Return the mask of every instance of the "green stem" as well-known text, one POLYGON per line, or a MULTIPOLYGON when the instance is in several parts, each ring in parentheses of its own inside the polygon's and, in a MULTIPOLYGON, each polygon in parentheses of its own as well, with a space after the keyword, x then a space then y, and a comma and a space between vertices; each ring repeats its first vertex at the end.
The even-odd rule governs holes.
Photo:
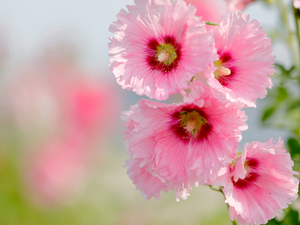
POLYGON ((219 26, 219 24, 212 22, 206 21, 206 25, 208 25, 219 26))
POLYGON ((296 34, 298 42, 297 45, 298 43, 298 63, 295 64, 297 65, 295 65, 297 69, 298 73, 299 83, 300 81, 300 66, 299 62, 300 58, 300 9, 298 9, 294 7, 293 8, 294 13, 296 28, 296 34))
POLYGON ((211 189, 215 191, 223 193, 222 189, 221 188, 220 186, 219 189, 214 188, 212 185, 208 185, 210 188, 211 189))
POLYGON ((294 64, 296 65, 298 72, 299 70, 299 54, 298 49, 295 45, 295 33, 292 26, 293 22, 289 16, 291 12, 290 7, 290 5, 288 5, 282 0, 276 0, 280 14, 282 19, 283 25, 281 28, 283 32, 281 33, 286 33, 287 35, 285 40, 289 47, 293 58, 294 64))

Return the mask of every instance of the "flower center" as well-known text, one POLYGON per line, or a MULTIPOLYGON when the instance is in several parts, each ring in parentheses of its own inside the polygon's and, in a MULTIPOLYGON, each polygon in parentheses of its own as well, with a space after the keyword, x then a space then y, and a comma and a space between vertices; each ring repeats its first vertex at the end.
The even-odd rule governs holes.
POLYGON ((193 132, 195 129, 197 125, 196 121, 194 120, 190 120, 185 124, 187 125, 183 128, 185 129, 189 132, 193 132))
POLYGON ((245 162, 244 167, 246 171, 246 175, 244 179, 238 179, 236 183, 234 180, 234 177, 231 178, 234 186, 238 188, 242 189, 246 188, 250 186, 259 178, 259 174, 257 173, 256 168, 258 165, 258 161, 255 159, 247 159, 245 162))
POLYGON ((231 74, 231 70, 230 69, 223 66, 221 65, 223 64, 221 60, 216 61, 214 62, 214 66, 218 67, 216 68, 218 69, 214 72, 215 78, 219 80, 221 77, 230 75, 231 74))
POLYGON ((147 53, 146 60, 152 71, 167 74, 174 70, 176 70, 179 64, 181 57, 182 53, 181 52, 181 44, 177 42, 176 41, 174 37, 169 35, 166 35, 165 37, 157 39, 155 38, 150 39, 148 43, 147 44, 147 48, 145 48, 145 52, 147 53))
POLYGON ((204 118, 200 116, 197 110, 193 110, 192 112, 181 111, 180 113, 181 121, 180 126, 182 126, 185 131, 190 134, 197 134, 197 133, 203 124, 207 124, 207 122, 204 118))
POLYGON ((179 106, 178 105, 178 109, 171 115, 170 128, 179 139, 187 144, 191 143, 200 142, 208 138, 213 128, 211 121, 209 117, 204 110, 193 104, 189 104, 191 105, 179 106))
POLYGON ((168 66, 169 65, 177 58, 177 55, 175 50, 172 44, 161 44, 157 46, 157 53, 155 57, 159 62, 163 63, 168 66))

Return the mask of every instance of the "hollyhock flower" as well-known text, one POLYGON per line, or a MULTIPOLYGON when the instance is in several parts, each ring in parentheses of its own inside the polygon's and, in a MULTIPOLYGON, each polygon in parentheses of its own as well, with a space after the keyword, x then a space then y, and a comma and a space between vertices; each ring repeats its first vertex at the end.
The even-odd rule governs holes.
POLYGON ((142 100, 129 111, 123 113, 124 124, 126 129, 124 133, 125 145, 131 161, 136 161, 129 163, 129 173, 132 180, 143 193, 149 198, 158 196, 160 190, 174 190, 177 198, 181 196, 185 199, 192 185, 197 183, 204 184, 207 178, 211 178, 226 162, 230 162, 237 156, 235 150, 241 137, 241 130, 245 130, 248 126, 244 123, 247 118, 239 105, 221 101, 216 97, 211 89, 199 81, 194 81, 191 85, 191 92, 188 97, 185 97, 185 103, 169 105, 148 100, 142 100), (155 191, 149 187, 154 187, 155 191))
POLYGON ((106 138, 117 125, 116 120, 119 116, 120 106, 120 102, 112 84, 107 81, 85 76, 70 81, 60 89, 60 95, 63 101, 64 108, 63 110, 68 113, 66 116, 69 120, 69 127, 81 131, 91 138, 93 137, 99 139, 99 137, 106 138), (105 126, 105 132, 103 129, 105 126))
POLYGON ((300 0, 293 0, 293 3, 294 7, 299 9, 300 7, 300 0))
POLYGON ((225 0, 227 3, 227 10, 230 12, 237 11, 239 11, 243 10, 246 6, 252 2, 256 1, 254 0, 225 0))
POLYGON ((272 82, 268 75, 273 75, 274 73, 273 65, 275 56, 271 56, 272 50, 271 39, 265 37, 265 33, 262 27, 259 26, 259 22, 255 20, 249 21, 249 16, 241 12, 233 12, 223 16, 219 24, 212 32, 215 39, 215 51, 217 58, 205 74, 207 80, 207 84, 216 90, 223 93, 227 99, 233 102, 241 102, 250 107, 256 107, 256 98, 264 98, 267 93, 266 89, 267 87, 272 88, 272 82))
POLYGON ((276 145, 272 139, 270 139, 264 143, 257 142, 247 143, 240 157, 231 164, 219 172, 219 177, 215 182, 224 185, 223 191, 226 199, 225 201, 229 206, 229 212, 231 220, 235 220, 235 216, 241 224, 265 224, 269 220, 273 218, 297 198, 299 180, 292 175, 299 174, 291 169, 294 164, 285 148, 284 149, 283 141, 280 137, 276 145))
POLYGON ((166 100, 170 94, 176 93, 188 87, 188 83, 195 74, 199 71, 205 70, 212 61, 212 52, 211 45, 213 42, 211 35, 207 33, 205 26, 205 22, 201 21, 199 17, 194 17, 196 10, 194 6, 188 5, 182 0, 173 1, 163 0, 135 0, 135 6, 127 6, 129 13, 122 9, 117 16, 118 20, 112 23, 109 30, 115 34, 116 38, 111 37, 109 45, 110 64, 110 68, 116 77, 119 84, 125 89, 131 89, 139 95, 146 95, 151 98, 159 100, 166 100))

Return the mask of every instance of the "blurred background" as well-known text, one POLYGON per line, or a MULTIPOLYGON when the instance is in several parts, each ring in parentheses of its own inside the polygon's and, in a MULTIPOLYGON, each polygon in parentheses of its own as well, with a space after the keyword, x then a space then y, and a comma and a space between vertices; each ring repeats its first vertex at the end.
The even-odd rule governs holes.
MULTIPOLYGON (((161 200, 144 200, 126 174, 126 169, 122 168, 127 158, 122 137, 123 128, 120 117, 121 112, 139 101, 140 97, 131 92, 122 89, 116 82, 114 76, 108 69, 108 38, 113 35, 108 31, 109 24, 116 20, 117 13, 128 4, 132 5, 134 0, 26 0, 0 0, 0 184, 0 225, 59 225, 140 224, 203 224, 222 225, 231 224, 222 194, 212 191, 207 187, 194 188, 189 199, 176 203, 174 193, 162 194, 161 200)), ((263 142, 270 138, 276 139, 280 136, 289 141, 290 146, 298 147, 300 136, 286 128, 272 125, 272 112, 266 110, 266 106, 274 107, 272 96, 258 101, 257 108, 245 109, 247 115, 249 129, 243 133, 243 139, 240 144, 240 151, 246 142, 257 141, 263 142)), ((249 4, 244 12, 251 15, 251 19, 257 19, 270 36, 274 37, 274 54, 283 69, 293 66, 292 57, 284 40, 276 39, 276 31, 280 33, 278 25, 280 18, 280 12, 275 4, 269 6, 260 1, 249 4)), ((214 22, 227 10, 224 0, 185 0, 198 6, 197 14, 206 20, 214 22)), ((175 94, 166 102, 178 102, 182 99, 175 94)), ((276 91, 282 80, 275 76, 274 81, 276 91)), ((292 208, 298 212, 300 203, 296 201, 292 208)), ((286 97, 290 95, 280 89, 286 97)))

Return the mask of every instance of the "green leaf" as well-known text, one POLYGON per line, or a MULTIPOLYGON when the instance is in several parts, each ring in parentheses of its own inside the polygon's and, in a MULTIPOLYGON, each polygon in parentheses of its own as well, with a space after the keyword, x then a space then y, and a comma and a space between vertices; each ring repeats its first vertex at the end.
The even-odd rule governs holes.
POLYGON ((293 138, 289 138, 287 142, 291 156, 291 157, 295 156, 295 155, 300 153, 300 145, 297 139, 293 138))
POLYGON ((275 66, 279 69, 282 76, 286 77, 290 77, 291 72, 295 69, 295 66, 293 66, 289 69, 288 70, 286 69, 285 68, 283 65, 276 63, 275 62, 275 66))
POLYGON ((273 220, 268 221, 267 225, 300 225, 299 219, 299 215, 298 211, 293 210, 290 206, 283 220, 281 221, 277 221, 276 218, 272 219, 273 220))
POLYGON ((299 219, 299 215, 298 211, 293 210, 290 206, 290 209, 286 215, 283 221, 281 221, 282 225, 298 225, 300 224, 299 219))
POLYGON ((277 221, 274 217, 272 220, 268 221, 267 225, 281 225, 282 223, 277 221))
POLYGON ((275 111, 276 107, 275 109, 275 106, 271 106, 271 107, 266 108, 263 114, 262 119, 263 122, 269 118, 275 111))
POLYGON ((283 87, 278 87, 277 97, 277 101, 279 102, 283 101, 288 97, 288 93, 286 89, 283 87))
POLYGON ((299 107, 300 107, 300 101, 298 100, 296 101, 295 101, 291 103, 290 104, 287 109, 287 111, 290 111, 295 109, 299 107))

